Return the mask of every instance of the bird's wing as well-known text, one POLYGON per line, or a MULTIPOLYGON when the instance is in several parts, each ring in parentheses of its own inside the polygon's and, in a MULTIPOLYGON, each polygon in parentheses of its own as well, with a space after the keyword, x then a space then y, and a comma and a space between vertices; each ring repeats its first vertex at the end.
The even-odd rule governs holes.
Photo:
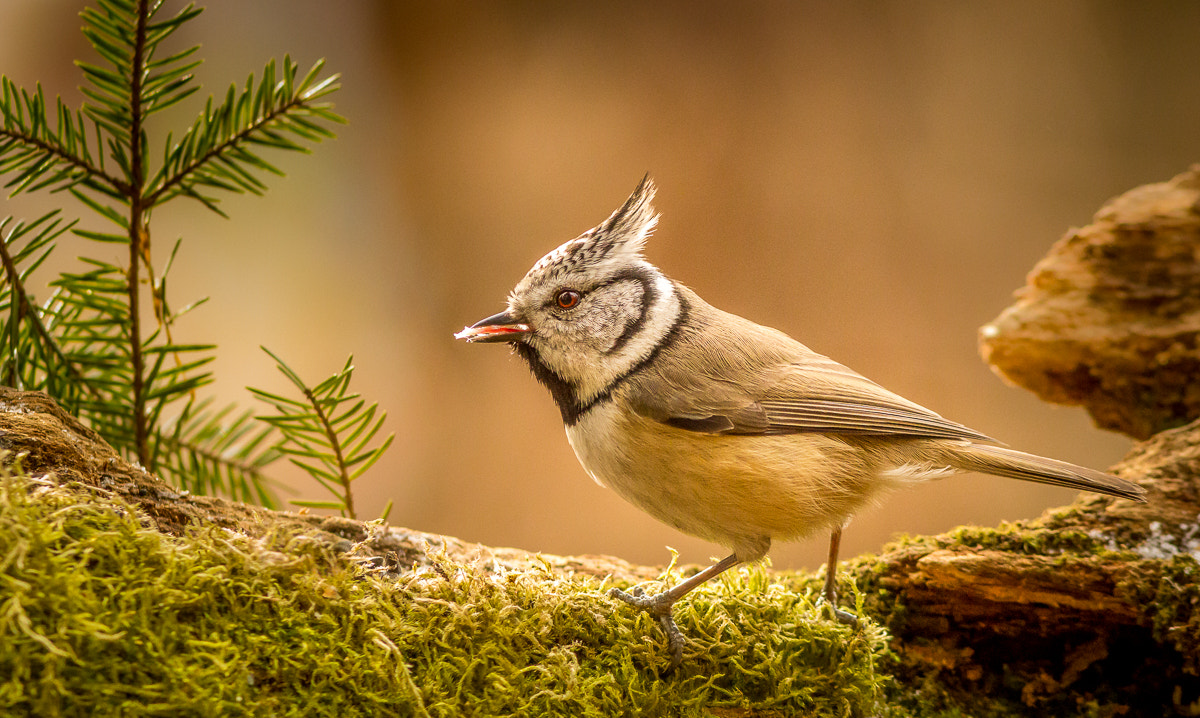
POLYGON ((779 378, 775 382, 768 376, 767 385, 756 400, 768 417, 770 429, 777 431, 821 432, 879 436, 898 435, 988 441, 994 440, 974 430, 945 418, 880 386, 847 368, 821 355, 815 354, 773 371, 779 378))
POLYGON ((643 401, 633 402, 638 412, 678 428, 710 434, 758 434, 823 433, 866 436, 903 436, 975 440, 997 443, 991 438, 907 400, 822 355, 808 352, 771 366, 755 367, 740 366, 736 372, 675 373, 669 380, 660 375, 655 387, 647 386, 643 401))

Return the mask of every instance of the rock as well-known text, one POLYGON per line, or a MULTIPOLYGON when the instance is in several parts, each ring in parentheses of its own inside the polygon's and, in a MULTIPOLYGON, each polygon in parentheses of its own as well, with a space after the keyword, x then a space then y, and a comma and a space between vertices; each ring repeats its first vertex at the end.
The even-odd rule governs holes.
POLYGON ((986 361, 1003 377, 1051 402, 1085 406, 1098 425, 1141 439, 1200 417, 1200 260, 1200 164, 1167 182, 1140 186, 1106 203, 1089 226, 1068 232, 1032 270, 1025 287, 1017 292, 1017 302, 980 331, 981 351, 986 361))

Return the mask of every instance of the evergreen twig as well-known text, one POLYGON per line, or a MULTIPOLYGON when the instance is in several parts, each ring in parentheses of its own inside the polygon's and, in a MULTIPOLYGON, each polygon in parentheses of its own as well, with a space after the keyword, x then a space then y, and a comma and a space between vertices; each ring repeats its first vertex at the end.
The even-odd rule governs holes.
MULTIPOLYGON (((151 211, 183 195, 225 216, 217 206, 221 192, 262 194, 266 187, 258 175, 283 173, 259 154, 263 149, 307 153, 315 142, 334 137, 329 125, 345 122, 325 99, 338 89, 338 75, 322 76, 323 60, 302 76, 290 57, 267 63, 257 82, 252 74, 241 92, 232 86, 221 103, 211 98, 177 143, 168 133, 161 156, 152 155, 146 119, 198 92, 196 47, 165 51, 175 32, 202 11, 190 4, 170 15, 163 0, 97 0, 82 11, 83 31, 99 60, 76 63, 84 76, 82 107, 72 111, 58 98, 52 108, 39 85, 30 93, 0 75, 0 171, 10 195, 46 190, 67 193, 110 225, 106 230, 61 223, 55 211, 29 224, 16 223, 0 243, 0 380, 27 389, 43 389, 78 414, 122 453, 192 491, 225 493, 235 498, 272 504, 274 491, 262 470, 282 454, 272 425, 258 425, 251 414, 228 407, 217 410, 196 392, 210 382, 214 345, 177 343, 172 329, 177 319, 205 299, 173 312, 165 287, 178 242, 161 269, 152 262, 151 211), (40 305, 33 300, 28 281, 66 231, 89 242, 125 245, 124 266, 92 257, 81 256, 82 269, 62 272, 50 285, 52 294, 40 305)), ((350 506, 347 477, 341 502, 350 506)), ((12 220, 0 222, 1 235, 12 220)))
POLYGON ((390 434, 376 447, 369 446, 384 422, 387 413, 377 413, 377 404, 366 405, 358 394, 349 394, 349 384, 354 369, 351 355, 341 370, 314 387, 310 387, 277 355, 263 347, 264 351, 276 361, 277 367, 304 398, 294 399, 253 388, 248 388, 255 396, 274 407, 278 415, 258 417, 278 429, 284 440, 277 447, 291 462, 305 471, 335 496, 333 501, 291 501, 295 505, 336 510, 350 518, 357 518, 350 484, 379 459, 392 443, 395 434, 390 434))

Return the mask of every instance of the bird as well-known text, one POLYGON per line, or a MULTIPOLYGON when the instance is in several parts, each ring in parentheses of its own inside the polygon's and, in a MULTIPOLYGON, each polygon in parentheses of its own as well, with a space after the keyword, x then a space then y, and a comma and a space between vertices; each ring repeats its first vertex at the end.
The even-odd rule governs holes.
POLYGON ((830 539, 821 598, 839 623, 858 626, 857 616, 837 606, 836 569, 842 530, 854 513, 906 485, 970 471, 1084 490, 1145 502, 1143 488, 1109 473, 1019 451, 904 398, 778 331, 713 307, 645 259, 644 246, 660 219, 652 204, 657 188, 648 173, 621 207, 599 225, 551 251, 534 264, 507 297, 507 308, 454 334, 470 343, 508 343, 547 389, 560 412, 567 438, 583 468, 595 481, 676 530, 729 548, 729 556, 656 595, 612 588, 611 596, 650 613, 664 629, 671 657, 666 674, 681 665, 685 639, 673 618, 673 606, 688 592, 734 566, 763 559, 774 541, 798 540, 827 529, 830 539))

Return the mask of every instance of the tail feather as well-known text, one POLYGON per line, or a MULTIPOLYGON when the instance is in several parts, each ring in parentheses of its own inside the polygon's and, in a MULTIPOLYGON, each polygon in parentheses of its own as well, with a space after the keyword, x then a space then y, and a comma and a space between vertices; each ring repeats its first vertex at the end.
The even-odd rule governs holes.
POLYGON ((1095 492, 1145 502, 1145 489, 1133 483, 1113 475, 1064 462, 1002 447, 982 444, 971 444, 965 447, 956 447, 949 459, 950 463, 961 470, 977 472, 1095 492))

